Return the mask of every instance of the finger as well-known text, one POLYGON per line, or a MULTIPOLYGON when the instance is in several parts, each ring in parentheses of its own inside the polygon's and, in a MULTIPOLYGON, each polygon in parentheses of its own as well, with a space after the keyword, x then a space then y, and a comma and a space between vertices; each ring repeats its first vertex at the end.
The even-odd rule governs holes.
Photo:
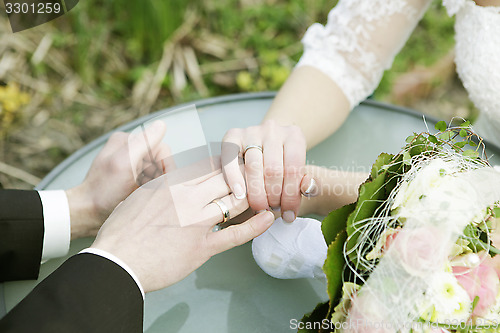
POLYGON ((212 176, 212 177, 197 185, 197 195, 201 196, 202 194, 204 199, 206 199, 206 204, 209 204, 213 199, 224 197, 230 194, 231 190, 224 179, 223 173, 219 173, 212 176))
POLYGON ((266 140, 264 146, 265 148, 263 156, 264 160, 264 174, 265 190, 267 195, 268 205, 273 208, 281 207, 281 197, 283 182, 283 146, 281 141, 273 140, 266 140))
POLYGON ((152 160, 152 152, 155 147, 160 143, 166 131, 166 126, 164 122, 158 120, 154 122, 144 130, 133 133, 129 136, 128 142, 128 146, 130 157, 131 162, 133 166, 138 166, 139 162, 141 162, 144 156, 149 155, 152 160))
POLYGON ((207 236, 207 240, 212 249, 214 254, 222 252, 243 244, 262 234, 264 232, 271 226, 274 221, 274 216, 270 211, 265 211, 251 218, 242 224, 234 225, 222 230, 212 233, 207 236))
POLYGON ((112 133, 105 145, 99 154, 100 159, 101 158, 106 158, 112 155, 119 150, 126 147, 128 138, 128 134, 124 132, 115 132, 113 133, 112 133))
POLYGON ((248 201, 251 208, 255 211, 267 210, 269 206, 265 189, 263 169, 263 153, 259 149, 253 148, 246 151, 244 158, 245 160, 245 173, 247 188, 248 201))
POLYGON ((152 155, 148 154, 144 156, 143 167, 143 172, 149 176, 154 178, 176 169, 175 161, 174 161, 169 145, 162 142, 155 147, 152 153, 152 155), (153 160, 150 159, 153 158, 153 160))
POLYGON ((187 186, 192 186, 200 184, 209 179, 215 175, 223 173, 220 167, 220 159, 219 155, 214 157, 210 157, 206 159, 198 161, 194 163, 184 167, 175 169, 168 173, 167 172, 169 183, 174 184, 180 184, 182 183, 187 186))
POLYGON ((319 195, 320 189, 320 185, 318 181, 310 175, 305 174, 302 179, 300 187, 301 191, 301 194, 305 196, 306 197, 314 197, 318 195, 319 195))
POLYGON ((155 156, 155 160, 160 162, 158 163, 160 163, 163 174, 175 170, 177 167, 171 151, 170 146, 164 143, 160 143, 157 147, 155 156))
MULTIPOLYGON (((230 194, 223 197, 219 198, 229 211, 229 215, 228 220, 244 212, 248 207, 248 201, 244 199, 240 200, 235 198, 234 194, 230 194)), ((202 209, 201 213, 204 217, 204 220, 210 228, 219 223, 223 222, 223 212, 221 208, 215 202, 210 202, 202 209)))
POLYGON ((281 199, 281 210, 283 219, 287 222, 293 222, 297 215, 300 205, 301 199, 300 188, 302 179, 304 175, 304 169, 306 157, 306 149, 305 144, 297 140, 288 140, 284 148, 284 177, 282 194, 281 199))
POLYGON ((144 162, 144 165, 142 169, 142 175, 145 177, 153 179, 161 175, 161 171, 159 170, 158 165, 147 162, 144 162))
POLYGON ((246 197, 246 191, 245 180, 240 168, 240 163, 242 164, 242 159, 240 159, 240 154, 242 149, 241 144, 241 137, 238 136, 238 132, 234 130, 228 132, 224 138, 221 147, 221 161, 223 173, 228 184, 232 191, 238 199, 242 199, 246 197))

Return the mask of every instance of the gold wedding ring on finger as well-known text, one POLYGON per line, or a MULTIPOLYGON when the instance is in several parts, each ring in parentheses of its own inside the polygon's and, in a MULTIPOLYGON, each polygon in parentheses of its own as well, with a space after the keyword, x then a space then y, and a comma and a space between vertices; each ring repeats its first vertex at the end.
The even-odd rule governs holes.
POLYGON ((223 217, 223 221, 220 223, 224 223, 227 222, 230 218, 230 213, 228 208, 224 202, 220 199, 215 199, 210 203, 215 203, 220 209, 222 213, 223 217))
POLYGON ((262 146, 258 145, 247 145, 244 150, 243 153, 243 159, 245 155, 248 150, 252 149, 256 149, 260 150, 261 153, 263 153, 263 149, 262 146))

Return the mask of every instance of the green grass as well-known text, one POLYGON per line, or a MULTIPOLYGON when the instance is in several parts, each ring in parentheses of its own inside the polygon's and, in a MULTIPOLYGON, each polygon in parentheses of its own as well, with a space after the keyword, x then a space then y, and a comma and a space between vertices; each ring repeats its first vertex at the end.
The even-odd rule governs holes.
MULTIPOLYGON (((55 45, 68 53, 72 69, 76 71, 85 83, 97 90, 98 94, 112 100, 127 98, 133 85, 147 69, 151 69, 160 58, 163 44, 182 23, 187 8, 193 8, 199 17, 199 21, 189 36, 199 36, 203 30, 232 42, 235 50, 244 50, 259 59, 259 68, 238 74, 234 86, 220 86, 212 82, 212 75, 204 76, 211 95, 216 95, 244 91, 276 90, 282 85, 301 54, 301 46, 294 48, 284 55, 282 51, 299 42, 305 31, 313 22, 326 23, 328 11, 336 4, 336 0, 294 0, 256 1, 257 5, 243 6, 241 0, 193 0, 189 1, 183 0, 117 0, 113 1, 87 0, 80 3, 61 25, 60 33, 55 35, 55 45), (115 54, 126 66, 118 69, 113 64, 115 54)), ((403 50, 396 58, 392 69, 386 73, 375 96, 383 97, 390 91, 395 77, 418 65, 430 65, 445 54, 453 45, 453 20, 447 16, 443 7, 436 0, 430 8, 403 50)), ((209 55, 197 54, 201 64, 218 60, 209 55)), ((196 97, 195 89, 187 86, 184 99, 196 97)), ((168 76, 164 81, 165 92, 161 95, 169 99, 168 86, 171 80, 168 76)), ((239 56, 233 52, 228 52, 227 59, 234 59, 239 56)), ((36 68, 34 72, 45 74, 43 68, 36 68)))
POLYGON ((430 7, 402 50, 396 57, 391 70, 386 72, 374 96, 382 98, 390 92, 392 88, 394 80, 397 76, 410 70, 418 66, 428 66, 433 64, 446 54, 453 48, 454 42, 454 19, 449 17, 446 12, 440 1, 434 0, 430 7))
MULTIPOLYGON (((66 15, 36 29, 34 35, 24 32, 31 38, 33 51, 20 53, 28 69, 20 68, 28 76, 45 83, 50 90, 42 95, 43 99, 29 115, 22 117, 22 109, 17 110, 10 125, 14 128, 24 127, 22 132, 30 132, 35 123, 30 120, 40 111, 46 112, 50 118, 68 125, 68 131, 82 142, 86 142, 138 116, 132 102, 132 89, 146 74, 155 72, 163 51, 163 45, 183 23, 187 12, 195 12, 197 23, 180 43, 184 47, 193 47, 201 67, 247 57, 257 59, 257 67, 226 71, 222 68, 221 73, 206 73, 203 77, 209 96, 251 91, 276 90, 283 84, 302 54, 300 40, 309 26, 315 22, 326 23, 328 12, 337 4, 335 0, 83 0, 66 15), (195 41, 204 39, 208 35, 223 41, 227 52, 222 57, 195 49, 195 41), (31 56, 44 33, 51 33, 53 44, 43 62, 36 64, 31 63, 31 56), (81 96, 79 101, 62 99, 61 94, 66 80, 76 78, 84 84, 77 89, 81 96), (61 63, 60 67, 54 66, 50 61, 61 63), (225 84, 219 78, 224 74, 225 84), (91 102, 85 103, 87 96, 91 102)), ((453 47, 453 19, 448 17, 439 0, 435 0, 403 50, 396 58, 392 69, 385 74, 374 97, 383 98, 392 90, 395 78, 417 66, 433 64, 453 47)), ((158 98, 151 111, 202 97, 190 80, 180 96, 172 94, 173 76, 169 72, 163 81, 158 98)), ((53 159, 48 163, 44 154, 36 164, 35 174, 42 175, 72 151, 55 145, 47 151, 53 159)), ((5 161, 32 158, 16 154, 7 155, 5 161)), ((55 131, 51 127, 47 132, 55 131)))

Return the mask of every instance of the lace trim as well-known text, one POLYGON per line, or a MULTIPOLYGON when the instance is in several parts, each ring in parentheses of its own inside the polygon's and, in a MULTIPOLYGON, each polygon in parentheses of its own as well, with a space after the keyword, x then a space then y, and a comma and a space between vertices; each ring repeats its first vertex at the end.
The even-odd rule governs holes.
POLYGON ((467 1, 468 0, 443 0, 443 4, 446 8, 447 12, 450 17, 458 13, 459 10, 464 6, 467 1))
MULTIPOLYGON (((488 120, 489 128, 496 128, 497 133, 500 126, 500 63, 497 56, 500 52, 500 34, 496 33, 500 30, 500 7, 485 7, 477 6, 474 1, 468 0, 456 15, 455 32, 456 45, 455 60, 458 73, 473 103, 488 120)), ((489 137, 478 128, 479 134, 489 137)), ((491 139, 498 139, 497 135, 491 139)))
POLYGON ((431 0, 357 0, 341 0, 333 10, 329 12, 327 25, 313 24, 306 33, 302 41, 305 51, 297 67, 306 65, 315 67, 330 77, 340 88, 344 93, 353 108, 373 92, 381 80, 384 70, 390 68, 394 58, 404 44, 431 0), (391 29, 394 22, 401 25, 401 33, 395 37, 394 45, 387 45, 386 36, 381 36, 380 31, 391 29))

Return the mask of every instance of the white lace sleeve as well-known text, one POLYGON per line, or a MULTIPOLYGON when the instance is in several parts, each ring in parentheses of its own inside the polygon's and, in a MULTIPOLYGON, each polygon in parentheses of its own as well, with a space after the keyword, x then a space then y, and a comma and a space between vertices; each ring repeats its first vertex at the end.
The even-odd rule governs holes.
POLYGON ((455 30, 456 47, 455 58, 457 71, 470 98, 481 113, 480 118, 474 125, 479 134, 491 141, 500 144, 500 64, 498 60, 500 52, 500 7, 490 6, 484 7, 476 5, 473 0, 443 0, 450 15, 456 15, 455 30))
POLYGON ((355 106, 371 94, 378 85, 385 70, 390 68, 395 56, 403 46, 418 22, 425 12, 431 0, 340 0, 335 8, 330 11, 326 27, 316 23, 309 28, 302 41, 304 45, 304 53, 297 66, 313 66, 327 75, 338 85, 350 102, 351 107, 355 106))

